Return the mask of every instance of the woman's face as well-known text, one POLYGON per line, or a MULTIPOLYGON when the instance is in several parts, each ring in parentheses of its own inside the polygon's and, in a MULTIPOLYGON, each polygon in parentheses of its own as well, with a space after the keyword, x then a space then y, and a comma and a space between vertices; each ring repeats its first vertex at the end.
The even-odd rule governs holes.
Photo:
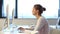
POLYGON ((38 9, 37 11, 34 7, 32 10, 32 14, 35 15, 38 13, 38 9))

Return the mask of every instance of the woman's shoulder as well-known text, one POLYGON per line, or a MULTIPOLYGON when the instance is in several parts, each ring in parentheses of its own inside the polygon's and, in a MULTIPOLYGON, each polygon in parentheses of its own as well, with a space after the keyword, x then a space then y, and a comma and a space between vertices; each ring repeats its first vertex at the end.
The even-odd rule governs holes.
POLYGON ((41 16, 40 19, 41 21, 46 22, 47 22, 47 19, 45 17, 41 16))
POLYGON ((46 20, 46 18, 42 16, 39 18, 42 20, 46 20))

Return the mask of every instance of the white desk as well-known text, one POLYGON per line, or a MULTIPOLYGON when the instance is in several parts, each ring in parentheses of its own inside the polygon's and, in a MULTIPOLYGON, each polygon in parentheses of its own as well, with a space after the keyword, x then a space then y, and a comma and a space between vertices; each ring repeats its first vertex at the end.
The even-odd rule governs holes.
POLYGON ((23 33, 19 33, 18 28, 21 27, 25 28, 29 28, 29 26, 25 25, 21 25, 23 26, 19 25, 21 26, 12 25, 12 23, 9 27, 9 29, 7 28, 3 30, 2 30, 4 34, 28 34, 29 32, 29 34, 34 31, 27 30, 27 31, 23 33))
MULTIPOLYGON (((29 28, 29 26, 27 25, 21 25, 23 26, 19 25, 15 26, 17 25, 10 25, 10 28, 9 29, 7 28, 3 30, 2 30, 4 34, 26 34, 26 32, 24 33, 19 33, 19 31, 17 29, 20 27, 29 28)), ((50 27, 55 28, 57 27, 53 25, 49 25, 51 26, 50 27)), ((30 30, 29 34, 31 32, 30 30)), ((28 33, 28 32, 27 31, 27 33, 28 33)))
POLYGON ((50 25, 48 26, 54 29, 60 29, 60 26, 58 25, 50 25))

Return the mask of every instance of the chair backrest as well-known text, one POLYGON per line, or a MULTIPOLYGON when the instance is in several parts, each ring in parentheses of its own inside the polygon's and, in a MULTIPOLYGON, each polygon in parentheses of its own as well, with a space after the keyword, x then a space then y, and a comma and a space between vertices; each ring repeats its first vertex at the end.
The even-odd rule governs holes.
POLYGON ((59 26, 60 24, 60 18, 58 24, 59 26))
POLYGON ((60 16, 57 21, 57 24, 55 25, 60 25, 60 16))

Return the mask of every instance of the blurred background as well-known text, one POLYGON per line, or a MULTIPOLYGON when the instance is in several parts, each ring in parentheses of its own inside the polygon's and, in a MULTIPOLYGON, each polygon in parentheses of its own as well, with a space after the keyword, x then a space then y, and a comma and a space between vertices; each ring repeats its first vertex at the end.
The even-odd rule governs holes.
POLYGON ((26 23, 30 23, 31 22, 32 23, 33 20, 35 24, 36 20, 36 17, 32 15, 32 9, 35 4, 41 4, 44 8, 45 6, 46 10, 42 15, 43 16, 48 20, 49 24, 54 25, 55 25, 59 22, 60 12, 60 0, 0 0, 0 17, 1 19, 5 19, 7 16, 7 10, 6 12, 7 8, 6 10, 7 5, 9 5, 9 10, 8 8, 9 14, 9 19, 12 19, 12 12, 14 8, 14 17, 15 19, 13 20, 19 23, 20 21, 22 24, 25 22, 26 23), (32 21, 30 21, 31 19, 32 21), (28 20, 28 21, 27 22, 27 20, 28 20), (23 23, 22 23, 22 22, 23 22, 23 23))
POLYGON ((42 15, 43 16, 48 20, 49 24, 49 25, 53 25, 51 27, 56 29, 60 29, 60 25, 59 27, 60 23, 60 0, 0 0, 0 22, 1 24, 0 25, 5 22, 7 15, 7 10, 6 12, 7 8, 6 10, 7 5, 9 5, 9 11, 8 9, 9 13, 9 18, 11 23, 12 19, 11 21, 12 17, 12 13, 13 9, 14 9, 13 15, 14 13, 14 19, 13 23, 17 25, 29 25, 34 24, 35 26, 36 21, 36 17, 32 15, 32 9, 35 4, 41 4, 44 8, 45 6, 46 10, 42 15))
POLYGON ((6 6, 9 5, 9 15, 11 19, 12 17, 12 10, 14 7, 14 14, 15 18, 35 18, 32 14, 32 9, 35 4, 40 4, 46 8, 46 10, 42 15, 48 19, 51 18, 58 18, 60 16, 59 13, 59 0, 0 0, 0 5, 1 3, 0 7, 1 5, 0 12, 0 16, 1 18, 6 17, 6 6), (1 9, 2 9, 2 10, 1 11, 1 9), (27 16, 27 14, 28 14, 28 15, 27 16))

